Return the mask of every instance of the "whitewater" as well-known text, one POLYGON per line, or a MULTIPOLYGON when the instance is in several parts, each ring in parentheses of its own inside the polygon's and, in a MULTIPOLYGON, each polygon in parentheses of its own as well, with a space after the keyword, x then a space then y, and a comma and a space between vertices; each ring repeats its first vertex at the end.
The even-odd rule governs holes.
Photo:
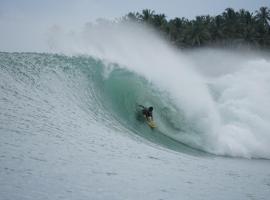
POLYGON ((269 169, 270 147, 270 67, 269 54, 262 52, 209 49, 182 51, 174 48, 151 29, 137 24, 100 25, 89 24, 80 32, 67 32, 57 27, 51 30, 48 41, 51 50, 45 53, 35 52, 0 52, 0 196, 4 199, 268 199, 270 192, 270 173, 269 169), (151 130, 138 116, 138 104, 154 107, 154 117, 158 128, 151 130))

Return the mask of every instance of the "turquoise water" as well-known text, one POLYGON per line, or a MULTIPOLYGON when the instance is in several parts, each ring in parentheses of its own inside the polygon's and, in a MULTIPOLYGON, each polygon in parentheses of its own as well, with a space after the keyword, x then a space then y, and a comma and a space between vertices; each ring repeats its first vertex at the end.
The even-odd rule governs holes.
POLYGON ((70 56, 55 54, 23 53, 0 53, 0 196, 4 199, 268 199, 270 194, 269 149, 269 126, 264 122, 269 122, 268 99, 269 86, 267 81, 269 62, 250 64, 258 66, 258 70, 253 69, 251 74, 248 68, 239 74, 233 73, 220 76, 201 87, 202 82, 190 73, 190 80, 197 82, 190 87, 179 86, 181 95, 176 95, 178 87, 168 89, 171 83, 179 84, 178 79, 170 74, 163 74, 164 80, 159 81, 160 76, 154 76, 161 70, 156 66, 157 73, 145 74, 135 68, 118 63, 109 63, 91 56, 70 56), (140 118, 137 104, 154 107, 154 117, 158 127, 152 131, 140 118), (261 104, 256 106, 252 103, 258 99, 251 99, 252 90, 263 93, 261 104), (246 93, 239 82, 244 82, 250 91, 246 93), (257 88, 252 79, 265 88, 257 88), (194 92, 201 96, 192 100, 194 92), (206 102, 205 109, 200 102, 206 102), (243 95, 245 101, 239 101, 243 95))

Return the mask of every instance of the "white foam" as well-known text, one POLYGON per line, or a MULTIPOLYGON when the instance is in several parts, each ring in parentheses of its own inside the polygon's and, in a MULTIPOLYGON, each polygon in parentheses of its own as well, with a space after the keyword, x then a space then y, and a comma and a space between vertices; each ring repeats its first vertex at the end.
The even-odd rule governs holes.
POLYGON ((269 82, 270 72, 269 61, 259 59, 254 55, 248 59, 242 55, 237 55, 224 51, 215 51, 211 50, 199 51, 194 54, 186 55, 173 48, 151 30, 143 26, 135 24, 113 25, 88 25, 81 33, 65 34, 55 39, 52 33, 54 51, 69 54, 87 54, 109 62, 116 63, 143 76, 162 90, 166 90, 174 101, 184 112, 186 118, 197 132, 183 135, 179 134, 174 137, 188 144, 217 154, 237 156, 270 158, 270 104, 269 82), (208 86, 209 82, 216 93, 213 99, 212 92, 208 86))

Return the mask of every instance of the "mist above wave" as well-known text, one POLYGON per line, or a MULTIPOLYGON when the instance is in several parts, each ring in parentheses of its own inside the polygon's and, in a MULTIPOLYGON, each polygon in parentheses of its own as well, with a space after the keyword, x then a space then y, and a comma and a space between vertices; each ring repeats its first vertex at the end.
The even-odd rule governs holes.
POLYGON ((53 51, 69 54, 84 54, 96 57, 106 63, 116 63, 123 68, 139 74, 162 90, 166 90, 178 107, 183 110, 186 118, 196 131, 187 135, 178 135, 173 138, 192 146, 217 154, 236 156, 270 158, 270 151, 269 147, 270 141, 270 116, 270 99, 269 90, 270 62, 257 53, 249 52, 242 52, 213 49, 206 49, 198 51, 182 52, 172 47, 152 30, 144 26, 136 24, 106 24, 88 25, 78 33, 66 33, 59 29, 52 31, 50 43, 53 51))

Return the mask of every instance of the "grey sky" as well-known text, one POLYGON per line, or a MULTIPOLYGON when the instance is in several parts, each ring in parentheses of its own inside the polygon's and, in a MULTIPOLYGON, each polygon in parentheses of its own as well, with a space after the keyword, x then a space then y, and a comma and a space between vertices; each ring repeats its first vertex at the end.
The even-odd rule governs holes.
POLYGON ((215 15, 223 12, 225 8, 231 7, 237 10, 243 8, 252 11, 259 9, 262 6, 270 7, 270 0, 110 0, 27 0, 0 0, 0 51, 7 51, 22 50, 18 47, 24 46, 23 50, 31 50, 30 46, 33 47, 33 44, 30 45, 31 41, 35 41, 38 47, 38 40, 45 40, 45 33, 48 28, 56 24, 62 26, 74 29, 78 29, 83 26, 86 22, 94 21, 98 18, 106 18, 111 19, 118 18, 132 11, 140 11, 146 8, 154 10, 158 13, 164 13, 168 18, 181 17, 193 18, 197 15, 202 15, 206 14, 215 15))

